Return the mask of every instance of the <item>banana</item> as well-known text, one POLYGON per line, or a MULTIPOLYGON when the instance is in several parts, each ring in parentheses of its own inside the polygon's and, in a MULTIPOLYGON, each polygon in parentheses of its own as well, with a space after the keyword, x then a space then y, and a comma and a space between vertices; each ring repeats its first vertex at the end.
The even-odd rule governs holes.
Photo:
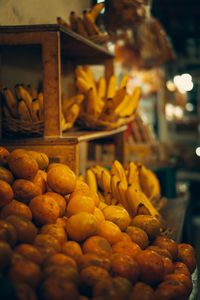
POLYGON ((30 112, 27 107, 26 103, 25 103, 24 99, 19 99, 18 102, 18 112, 20 120, 32 122, 32 120, 30 112))
POLYGON ((79 93, 74 96, 68 99, 65 95, 62 95, 62 111, 65 118, 66 120, 67 118, 68 111, 72 105, 76 103, 76 104, 81 105, 81 103, 82 103, 84 99, 84 95, 79 93))
POLYGON ((127 210, 130 215, 134 214, 133 213, 131 208, 128 202, 126 193, 127 189, 125 189, 123 184, 120 180, 117 185, 118 191, 120 198, 119 202, 121 203, 123 207, 127 210))
POLYGON ((78 179, 82 181, 85 181, 85 178, 83 174, 81 173, 78 174, 78 179))
MULTIPOLYGON (((104 195, 105 202, 107 205, 111 205, 113 200, 114 198, 115 200, 114 196, 113 198, 111 193, 108 193, 104 195)), ((117 202, 116 199, 115 202, 117 202)))
POLYGON ((17 96, 19 99, 23 99, 26 104, 30 114, 31 114, 32 98, 27 90, 21 85, 17 85, 16 87, 15 85, 15 91, 16 89, 17 96))
POLYGON ((115 198, 119 203, 121 199, 120 196, 117 186, 119 184, 117 183, 121 181, 120 180, 118 176, 114 174, 112 174, 111 177, 111 193, 114 198, 115 198))
POLYGON ((101 202, 105 203, 105 199, 102 193, 102 191, 101 193, 98 189, 97 192, 97 194, 100 200, 100 204, 101 202))
POLYGON ((114 113, 114 103, 112 98, 107 98, 105 102, 101 112, 99 116, 99 119, 105 121, 115 121, 116 117, 116 115, 114 113))
POLYGON ((133 185, 129 184, 127 190, 126 195, 127 193, 127 198, 129 205, 130 206, 132 210, 132 214, 131 217, 132 217, 138 214, 138 212, 141 206, 144 205, 146 213, 149 212, 147 213, 153 216, 158 217, 159 217, 160 214, 159 213, 154 207, 151 203, 149 199, 147 197, 142 191, 137 191, 139 190, 135 189, 133 185))
POLYGON ((91 17, 93 20, 94 22, 98 16, 103 8, 104 8, 104 4, 105 3, 101 2, 96 4, 92 7, 91 12, 91 17))
POLYGON ((69 17, 70 26, 71 30, 76 31, 77 31, 77 23, 78 15, 73 11, 71 11, 69 17))
POLYGON ((139 176, 139 169, 137 165, 132 161, 130 161, 128 165, 128 171, 127 178, 128 184, 134 185, 133 186, 134 188, 140 191, 142 190, 141 187, 139 176))
POLYGON ((147 197, 151 199, 155 197, 159 197, 161 194, 160 183, 157 177, 154 172, 146 167, 141 163, 138 163, 139 175, 139 179, 142 190, 146 195, 147 197))
POLYGON ((113 104, 114 102, 113 107, 114 109, 122 102, 126 94, 126 87, 124 87, 122 88, 117 90, 113 98, 113 104))
POLYGON ((117 79, 116 75, 113 75, 109 78, 108 83, 107 89, 107 93, 106 97, 109 98, 113 98, 115 94, 116 91, 117 79))
POLYGON ((106 94, 106 82, 105 77, 100 77, 97 91, 97 95, 99 99, 103 99, 104 101, 106 94))
POLYGON ((94 191, 96 194, 98 189, 97 186, 97 182, 96 177, 94 173, 91 169, 87 169, 85 173, 85 180, 88 185, 92 191, 94 191))
POLYGON ((76 31, 77 33, 86 38, 88 38, 88 34, 85 28, 83 21, 79 16, 76 21, 77 28, 76 31))
POLYGON ((60 17, 57 17, 57 24, 61 25, 69 29, 71 29, 70 25, 66 22, 60 17))
POLYGON ((116 175, 124 186, 125 189, 127 189, 128 181, 127 183, 127 178, 125 172, 125 170, 123 166, 118 160, 114 160, 112 163, 111 168, 111 175, 116 175))
POLYGON ((129 77, 129 75, 128 74, 124 74, 121 79, 119 85, 119 87, 117 88, 122 89, 120 88, 126 87, 129 77))
POLYGON ((3 105, 3 113, 5 118, 9 118, 13 117, 8 109, 6 105, 3 105))
POLYGON ((93 88, 92 85, 82 78, 83 77, 78 76, 77 78, 76 76, 76 85, 78 89, 79 92, 85 94, 87 94, 90 88, 93 88))
POLYGON ((69 108, 71 109, 69 109, 67 114, 65 114, 65 119, 66 123, 74 123, 76 120, 79 114, 80 108, 81 107, 77 104, 75 103, 69 108))
POLYGON ((84 10, 83 13, 83 23, 87 32, 89 36, 92 36, 96 34, 95 27, 94 29, 93 23, 94 25, 94 21, 90 16, 91 13, 88 11, 84 10))
POLYGON ((141 93, 141 89, 138 85, 134 90, 127 105, 122 109, 121 110, 119 113, 120 117, 124 117, 133 115, 133 114, 138 106, 139 101, 141 93))
POLYGON ((95 174, 98 186, 98 188, 102 189, 100 190, 103 191, 103 186, 101 172, 102 172, 102 168, 101 170, 97 164, 95 167, 91 167, 91 169, 94 173, 95 174))
POLYGON ((124 98, 122 100, 119 104, 118 107, 117 105, 114 111, 115 114, 120 116, 121 112, 126 109, 129 104, 130 100, 130 96, 129 94, 125 94, 124 98))
POLYGON ((78 76, 83 78, 84 80, 89 82, 90 80, 90 78, 89 78, 87 73, 86 72, 83 68, 82 66, 77 66, 75 69, 75 74, 77 78, 78 76))
POLYGON ((90 88, 88 92, 87 103, 86 111, 89 115, 93 115, 95 118, 97 114, 97 105, 98 101, 97 96, 94 89, 92 88, 90 88))
POLYGON ((102 180, 101 178, 103 186, 104 194, 111 193, 111 177, 110 172, 106 169, 104 170, 102 170, 101 174, 102 180))
POLYGON ((93 84, 94 84, 94 78, 91 68, 90 69, 89 65, 85 64, 87 65, 83 65, 83 69, 87 74, 88 77, 93 84))
POLYGON ((40 114, 40 108, 38 98, 34 98, 35 99, 32 99, 31 114, 31 116, 33 121, 37 121, 41 120, 42 116, 40 114))
POLYGON ((29 93, 32 98, 33 99, 38 97, 38 93, 36 89, 30 84, 29 83, 26 87, 26 89, 29 93))
POLYGON ((4 103, 7 107, 7 109, 12 117, 16 118, 18 117, 18 113, 17 108, 18 104, 17 100, 15 96, 10 89, 6 88, 3 88, 3 90, 1 92, 3 96, 4 103))
POLYGON ((40 108, 40 115, 43 116, 43 112, 44 100, 43 92, 39 92, 38 95, 38 100, 40 108))

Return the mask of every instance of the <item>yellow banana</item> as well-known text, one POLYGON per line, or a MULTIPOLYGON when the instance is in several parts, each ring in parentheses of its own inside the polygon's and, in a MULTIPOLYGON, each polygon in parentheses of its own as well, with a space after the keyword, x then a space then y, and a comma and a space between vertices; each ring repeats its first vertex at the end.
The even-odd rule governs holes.
POLYGON ((102 180, 101 178, 103 186, 104 194, 111 193, 111 177, 110 172, 106 169, 101 172, 102 180))
POLYGON ((130 96, 129 94, 125 94, 124 98, 122 100, 119 104, 120 105, 116 106, 115 111, 114 111, 116 115, 120 115, 122 111, 126 109, 129 104, 130 100, 130 96))
POLYGON ((44 99, 43 92, 39 92, 38 95, 38 100, 40 108, 40 114, 42 117, 43 119, 43 113, 44 99))
POLYGON ((86 72, 83 68, 82 66, 77 66, 75 69, 75 74, 77 78, 78 76, 81 77, 86 81, 90 81, 90 78, 89 78, 87 73, 86 72))
POLYGON ((91 169, 94 173, 96 177, 97 183, 99 188, 103 191, 103 186, 101 173, 102 171, 97 164, 96 166, 91 168, 91 169))
POLYGON ((79 180, 84 181, 85 181, 85 178, 83 174, 81 173, 79 173, 78 178, 79 180))
POLYGON ((117 185, 118 191, 120 198, 119 202, 121 203, 123 207, 127 210, 130 215, 134 214, 133 213, 130 206, 128 202, 126 193, 127 189, 126 190, 122 182, 120 180, 117 185))
POLYGON ((85 173, 85 180, 88 185, 92 191, 94 191, 96 194, 98 189, 97 186, 97 182, 96 177, 94 173, 91 169, 87 169, 85 173))
POLYGON ((106 94, 106 82, 105 77, 100 77, 97 91, 97 95, 99 99, 103 99, 104 101, 106 94))
POLYGON ((122 89, 120 88, 126 87, 129 77, 129 75, 128 74, 124 74, 121 79, 119 85, 119 87, 117 88, 122 89))
POLYGON ((42 116, 40 114, 40 108, 38 98, 34 98, 35 99, 32 99, 31 113, 31 117, 33 121, 37 121, 41 120, 42 116))
POLYGON ((69 109, 67 114, 65 114, 65 119, 66 123, 74 123, 78 117, 80 109, 80 106, 78 104, 74 103, 70 108, 71 109, 69 109))
POLYGON ((70 26, 71 30, 76 31, 77 31, 77 23, 78 15, 73 11, 71 11, 69 17, 70 26))
POLYGON ((7 107, 8 106, 3 105, 3 113, 5 118, 9 118, 13 117, 7 107))
POLYGON ((76 21, 77 29, 76 27, 76 32, 82 36, 86 38, 88 38, 88 34, 85 28, 83 21, 79 16, 76 21))
POLYGON ((138 214, 140 207, 144 205, 146 213, 148 212, 151 215, 157 217, 159 216, 159 213, 151 203, 150 201, 145 194, 141 191, 136 190, 133 186, 133 185, 129 184, 127 190, 127 198, 129 205, 130 206, 132 210, 132 214, 131 217, 132 217, 138 214))
POLYGON ((57 17, 57 24, 61 25, 69 29, 71 29, 70 25, 66 22, 60 17, 57 17))
POLYGON ((139 169, 137 165, 132 161, 130 161, 128 165, 128 171, 127 178, 128 184, 130 184, 136 189, 140 191, 141 191, 141 186, 139 176, 139 169))
POLYGON ((111 174, 111 193, 114 198, 119 202, 120 202, 120 198, 121 200, 117 185, 119 184, 117 183, 121 181, 120 180, 117 175, 113 174, 112 176, 111 174))
POLYGON ((97 106, 98 100, 95 90, 92 88, 90 88, 88 92, 87 103, 86 111, 89 115, 93 115, 95 118, 97 114, 97 106))
POLYGON ((111 175, 115 174, 119 179, 124 186, 126 190, 128 184, 127 182, 127 178, 125 172, 125 170, 123 166, 118 160, 114 160, 112 163, 111 168, 111 175))
POLYGON ((160 183, 156 175, 153 171, 146 167, 141 163, 138 163, 139 173, 139 179, 142 190, 146 195, 147 197, 151 199, 155 197, 159 197, 161 193, 160 187, 160 183))
POLYGON ((103 8, 104 8, 104 4, 105 3, 101 2, 96 4, 92 7, 91 12, 91 17, 93 20, 94 22, 98 16, 103 8))
POLYGON ((76 104, 81 105, 81 104, 83 101, 85 96, 83 94, 79 94, 79 93, 74 96, 68 99, 65 95, 62 95, 62 111, 65 118, 67 119, 68 110, 69 110, 72 105, 76 103, 76 104))
POLYGON ((113 75, 109 78, 107 90, 107 94, 106 97, 109 98, 113 98, 115 94, 116 90, 117 79, 116 75, 113 75))
POLYGON ((82 93, 87 94, 90 88, 94 88, 93 87, 90 83, 87 83, 89 82, 85 80, 81 77, 79 76, 77 77, 76 78, 76 85, 78 89, 79 92, 82 93))
POLYGON ((101 112, 99 116, 99 120, 100 119, 104 121, 115 121, 116 115, 115 117, 114 110, 114 106, 113 99, 111 98, 107 98, 105 102, 101 112))
POLYGON ((133 114, 138 106, 139 101, 141 93, 141 89, 138 85, 134 90, 131 96, 130 95, 130 99, 129 102, 127 106, 119 112, 120 117, 124 117, 133 115, 133 114))
POLYGON ((93 84, 94 84, 94 77, 91 69, 89 65, 83 65, 83 70, 86 72, 88 77, 93 84))
POLYGON ((36 89, 30 84, 28 84, 26 88, 26 89, 29 93, 32 98, 33 99, 38 97, 38 93, 36 89))
MULTIPOLYGON (((111 205, 114 198, 113 198, 111 193, 108 193, 104 195, 105 202, 107 205, 111 205)), ((116 200, 115 201, 116 203, 116 200)))
POLYGON ((105 199, 102 193, 102 191, 101 193, 98 189, 97 192, 97 194, 99 198, 100 202, 101 202, 105 203, 105 199))
POLYGON ((84 12, 83 10, 83 23, 87 32, 89 36, 92 36, 96 34, 95 27, 94 29, 93 23, 94 25, 94 21, 90 16, 90 12, 85 10, 84 12))
POLYGON ((26 104, 29 111, 31 114, 32 98, 27 90, 21 85, 17 85, 15 88, 17 95, 17 96, 19 99, 23 99, 26 104))
POLYGON ((126 94, 126 88, 124 87, 122 88, 117 90, 113 98, 113 104, 114 102, 113 107, 114 109, 122 102, 126 94))
POLYGON ((18 114, 17 108, 18 104, 18 102, 15 96, 10 89, 6 88, 3 88, 1 94, 2 92, 4 102, 7 107, 7 111, 8 109, 12 117, 17 118, 18 114))
POLYGON ((25 102, 24 99, 19 99, 18 102, 18 110, 19 118, 22 120, 32 122, 32 117, 31 119, 30 111, 29 111, 25 102))

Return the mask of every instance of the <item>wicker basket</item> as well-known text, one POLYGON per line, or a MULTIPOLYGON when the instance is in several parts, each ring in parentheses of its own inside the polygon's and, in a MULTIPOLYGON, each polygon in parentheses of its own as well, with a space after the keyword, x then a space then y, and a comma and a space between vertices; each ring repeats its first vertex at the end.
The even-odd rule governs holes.
POLYGON ((43 135, 44 127, 44 123, 43 121, 39 121, 33 122, 25 121, 17 119, 11 118, 5 119, 4 117, 3 122, 3 135, 9 137, 38 137, 43 135))
POLYGON ((85 114, 80 114, 76 122, 82 128, 97 130, 103 131, 112 130, 120 127, 129 123, 134 120, 134 117, 136 116, 132 115, 131 117, 123 118, 119 118, 116 122, 112 122, 104 121, 98 119, 94 119, 93 116, 92 116, 85 114))

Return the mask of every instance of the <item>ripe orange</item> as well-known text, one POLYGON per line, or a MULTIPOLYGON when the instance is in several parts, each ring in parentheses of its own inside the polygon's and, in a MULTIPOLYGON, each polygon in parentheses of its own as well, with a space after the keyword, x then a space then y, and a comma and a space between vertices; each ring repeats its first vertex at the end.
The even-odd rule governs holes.
POLYGON ((102 257, 109 257, 112 252, 112 249, 110 243, 103 237, 99 236, 95 235, 97 236, 92 236, 86 239, 83 244, 82 247, 83 253, 91 253, 96 254, 102 257))
POLYGON ((17 245, 14 250, 16 252, 14 253, 19 253, 21 255, 25 258, 38 264, 42 264, 43 260, 43 257, 41 253, 37 247, 33 245, 26 243, 24 243, 17 245))
POLYGON ((91 265, 85 268, 80 271, 81 282, 86 286, 89 287, 93 287, 100 279, 104 278, 107 280, 111 279, 109 274, 108 271, 100 267, 91 265))
POLYGON ((98 226, 97 231, 97 235, 104 237, 111 245, 120 241, 122 237, 122 233, 119 227, 114 223, 110 221, 106 220, 103 220, 98 226))
POLYGON ((123 253, 130 256, 132 258, 134 258, 142 251, 139 245, 134 242, 119 241, 113 245, 112 244, 112 249, 113 253, 117 252, 119 253, 123 253))
POLYGON ((62 253, 56 253, 52 255, 45 259, 44 264, 45 268, 46 267, 49 265, 57 264, 61 265, 65 265, 70 267, 77 268, 77 264, 75 260, 69 256, 66 255, 62 253))
POLYGON ((62 253, 71 257, 77 262, 78 262, 83 254, 81 247, 79 243, 75 241, 65 241, 61 246, 61 251, 62 253))
POLYGON ((57 224, 46 224, 42 226, 40 230, 40 233, 45 234, 49 234, 56 238, 60 243, 60 244, 64 243, 67 239, 67 235, 65 229, 59 225, 57 224))
POLYGON ((93 213, 96 218, 98 223, 99 223, 104 220, 105 220, 104 214, 102 212, 99 207, 95 207, 94 210, 94 212, 93 213))
POLYGON ((69 199, 67 206, 66 213, 67 217, 69 217, 77 213, 85 211, 85 212, 92 213, 94 212, 95 204, 93 197, 92 197, 86 193, 85 194, 82 190, 78 190, 71 193, 69 199))

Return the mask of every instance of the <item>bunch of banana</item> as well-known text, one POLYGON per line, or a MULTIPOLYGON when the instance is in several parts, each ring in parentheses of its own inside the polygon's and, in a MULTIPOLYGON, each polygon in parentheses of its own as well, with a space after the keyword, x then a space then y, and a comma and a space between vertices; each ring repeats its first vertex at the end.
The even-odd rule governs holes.
POLYGON ((114 122, 121 118, 128 117, 132 116, 137 108, 141 94, 141 88, 138 86, 136 87, 131 95, 127 93, 127 89, 128 75, 126 74, 121 78, 118 88, 117 85, 117 79, 116 75, 113 75, 106 81, 105 77, 101 77, 96 83, 90 67, 87 65, 84 66, 79 66, 75 69, 76 81, 76 86, 79 93, 83 93, 85 97, 84 105, 81 112, 94 117, 94 119, 103 121, 114 122))
POLYGON ((69 22, 67 22, 60 17, 57 17, 57 23, 69 29, 70 29, 86 38, 89 38, 97 35, 98 36, 102 36, 103 34, 100 30, 98 26, 96 24, 96 20, 97 18, 104 6, 103 2, 94 5, 91 9, 92 10, 84 10, 82 16, 82 17, 77 15, 76 12, 72 11, 70 12, 69 17, 69 22))
POLYGON ((102 200, 100 200, 104 202, 108 205, 113 204, 119 204, 123 206, 128 212, 131 217, 140 214, 147 214, 156 217, 160 218, 160 214, 151 202, 151 198, 144 192, 151 191, 151 197, 153 193, 158 190, 159 181, 154 180, 151 184, 150 188, 150 181, 152 177, 152 171, 148 173, 149 169, 144 166, 140 164, 136 164, 132 161, 128 163, 125 168, 118 160, 113 160, 110 171, 103 167, 98 165, 87 170, 87 177, 91 176, 93 178, 89 181, 87 178, 87 183, 92 182, 92 185, 100 192, 102 200), (144 184, 142 185, 143 177, 144 179, 144 184), (89 171, 91 171, 91 175, 89 175, 89 171), (145 169, 142 171, 143 166, 145 169))
POLYGON ((79 93, 74 96, 70 98, 68 98, 64 95, 62 95, 62 103, 61 122, 61 126, 63 131, 65 131, 73 127, 74 124, 79 115, 80 110, 81 108, 81 104, 83 101, 85 97, 84 94, 79 93))
POLYGON ((15 94, 9 89, 8 88, 4 88, 1 90, 1 94, 3 98, 3 109, 5 116, 6 117, 10 117, 24 121, 35 122, 42 120, 43 116, 43 94, 42 92, 38 93, 36 89, 32 86, 30 84, 26 85, 21 84, 17 84, 15 87, 15 94))

